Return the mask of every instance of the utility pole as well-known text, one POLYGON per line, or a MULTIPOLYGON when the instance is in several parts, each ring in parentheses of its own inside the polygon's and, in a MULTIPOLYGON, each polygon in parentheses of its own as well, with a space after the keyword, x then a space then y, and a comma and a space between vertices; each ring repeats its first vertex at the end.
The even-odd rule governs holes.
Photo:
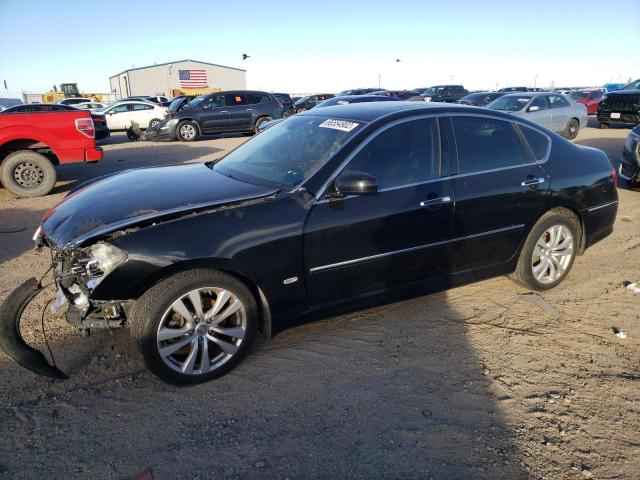
POLYGON ((381 88, 381 74, 378 74, 378 88, 381 88))

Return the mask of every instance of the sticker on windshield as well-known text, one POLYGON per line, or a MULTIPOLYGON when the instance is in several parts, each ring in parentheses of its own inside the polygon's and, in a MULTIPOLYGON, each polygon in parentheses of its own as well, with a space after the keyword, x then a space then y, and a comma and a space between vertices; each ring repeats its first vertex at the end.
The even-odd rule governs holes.
POLYGON ((359 124, 355 122, 340 120, 328 119, 319 125, 319 127, 324 128, 329 128, 349 132, 356 128, 359 124))

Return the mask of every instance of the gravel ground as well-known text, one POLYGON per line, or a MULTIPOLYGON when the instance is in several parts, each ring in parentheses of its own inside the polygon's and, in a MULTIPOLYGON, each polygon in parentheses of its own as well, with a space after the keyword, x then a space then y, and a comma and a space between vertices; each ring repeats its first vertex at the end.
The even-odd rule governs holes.
MULTIPOLYGON (((135 478, 148 467, 156 479, 281 478, 405 478, 569 478, 637 479, 640 466, 640 295, 620 286, 624 280, 640 281, 640 193, 621 188, 618 219, 613 234, 578 258, 569 277, 560 287, 532 299, 526 291, 502 277, 444 292, 289 328, 270 341, 257 345, 252 355, 230 374, 218 380, 192 388, 168 387, 146 371, 125 330, 82 338, 59 318, 47 323, 49 340, 59 366, 73 377, 65 382, 52 381, 24 371, 0 352, 0 478, 33 479, 135 478), (627 339, 615 337, 612 327, 627 332, 627 339)), ((130 143, 120 134, 105 143, 105 159, 98 164, 61 167, 55 193, 43 198, 17 200, 0 188, 0 299, 25 278, 43 273, 47 264, 46 254, 32 251, 30 237, 44 211, 61 199, 73 183, 124 168, 212 159, 247 139, 240 136, 213 137, 189 144, 130 143)), ((616 162, 628 129, 586 129, 580 133, 576 143, 603 148, 616 162)), ((47 299, 40 299, 29 309, 23 335, 36 345, 44 346, 38 316, 47 299)))

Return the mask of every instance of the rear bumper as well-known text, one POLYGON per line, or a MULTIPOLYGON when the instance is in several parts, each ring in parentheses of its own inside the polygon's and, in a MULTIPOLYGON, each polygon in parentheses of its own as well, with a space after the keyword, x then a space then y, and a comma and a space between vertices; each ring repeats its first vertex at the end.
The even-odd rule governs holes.
POLYGON ((94 148, 85 150, 84 158, 86 162, 96 162, 102 159, 104 153, 102 148, 100 147, 96 147, 94 148))
POLYGON ((617 215, 618 205, 618 199, 585 209, 580 212, 584 224, 585 240, 584 248, 588 248, 609 235, 613 232, 613 226, 617 215))
POLYGON ((110 130, 107 128, 104 129, 96 130, 95 135, 95 139, 98 140, 102 140, 110 137, 110 130))

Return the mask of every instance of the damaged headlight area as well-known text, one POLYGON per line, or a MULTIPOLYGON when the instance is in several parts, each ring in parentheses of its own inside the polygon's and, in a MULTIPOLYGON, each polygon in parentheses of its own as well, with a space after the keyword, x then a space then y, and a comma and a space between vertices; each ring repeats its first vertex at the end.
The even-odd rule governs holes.
POLYGON ((58 310, 68 301, 69 305, 66 314, 67 321, 78 326, 84 334, 88 334, 91 328, 108 328, 120 326, 126 318, 124 310, 124 302, 108 302, 91 300, 91 293, 108 275, 127 260, 127 253, 108 243, 101 242, 92 245, 88 248, 54 252, 55 276, 59 288, 58 297, 51 307, 54 312, 58 310))

